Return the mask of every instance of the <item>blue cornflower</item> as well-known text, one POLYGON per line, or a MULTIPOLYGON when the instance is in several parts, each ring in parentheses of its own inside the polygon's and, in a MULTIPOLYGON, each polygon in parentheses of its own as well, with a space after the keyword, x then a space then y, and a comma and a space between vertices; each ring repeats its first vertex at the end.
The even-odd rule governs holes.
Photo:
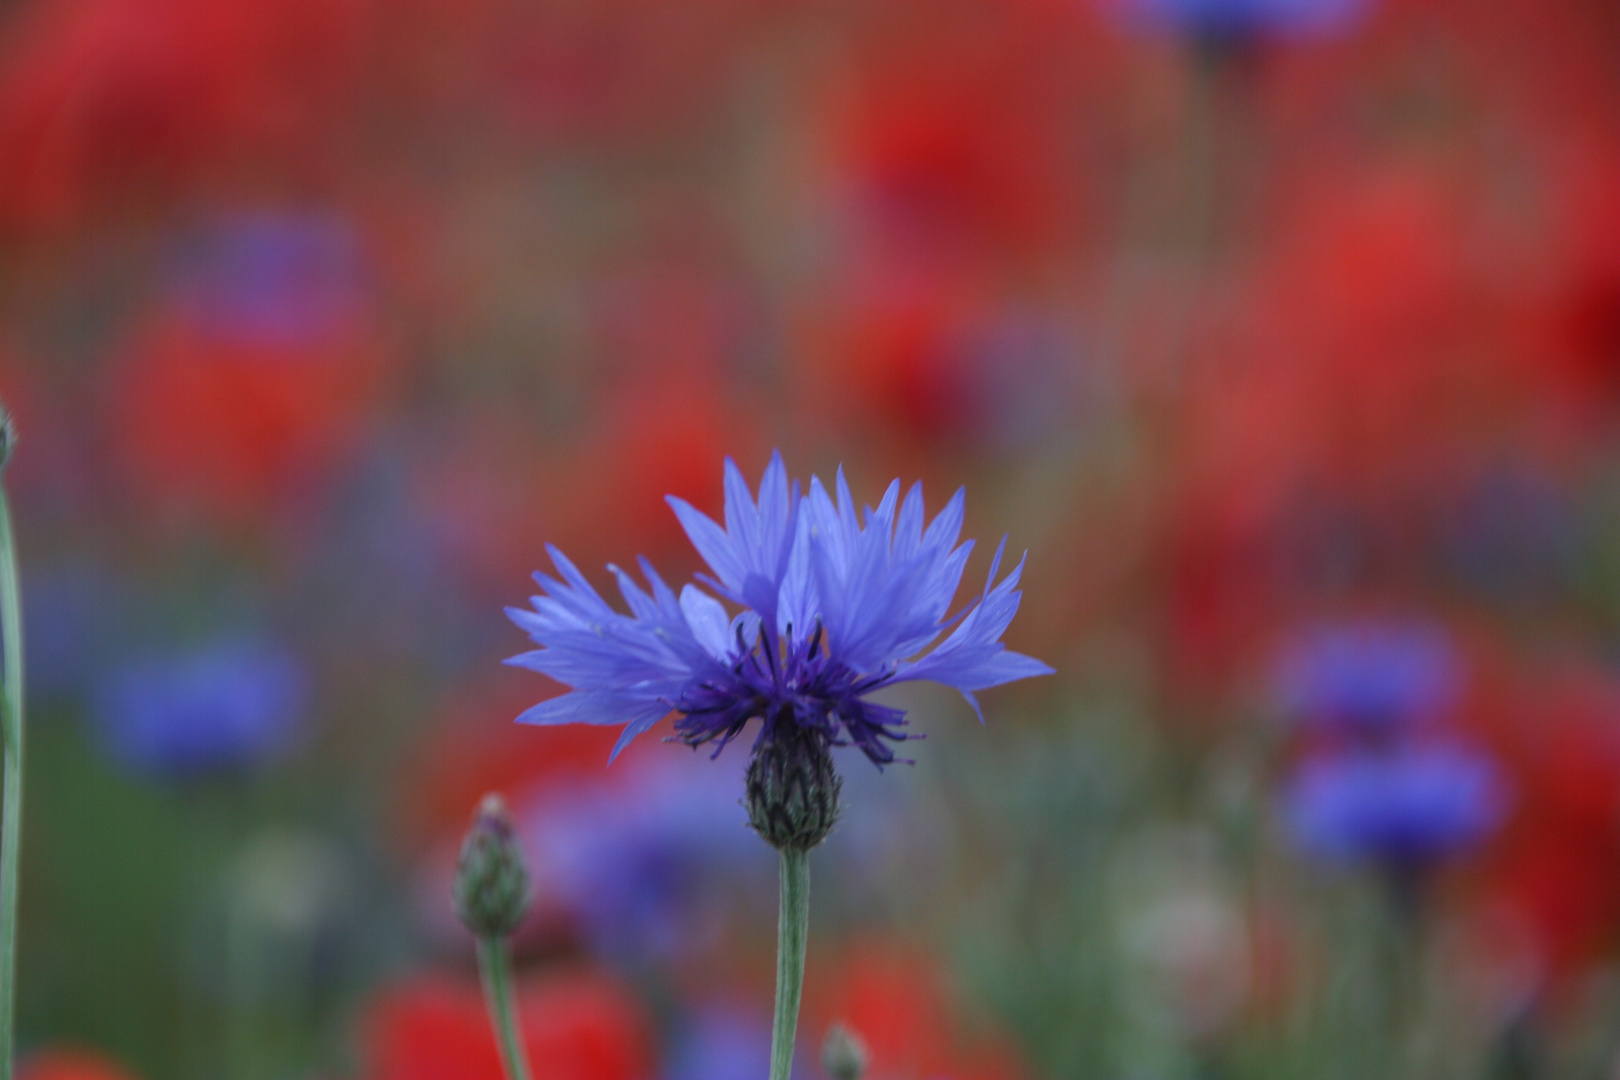
POLYGON ((1508 798, 1498 769, 1486 754, 1458 743, 1404 745, 1389 751, 1353 751, 1315 759, 1303 765, 1283 795, 1283 812, 1300 849, 1327 862, 1351 863, 1372 862, 1399 869, 1422 869, 1443 857, 1462 852, 1486 838, 1503 820, 1508 798))
POLYGON ((1323 625, 1304 634, 1281 658, 1276 672, 1276 689, 1284 707, 1310 724, 1360 735, 1387 735, 1444 717, 1460 696, 1466 672, 1458 649, 1444 627, 1420 621, 1369 621, 1323 625))
POLYGON ((27 691, 31 698, 47 699, 79 692, 103 663, 113 631, 127 611, 129 598, 123 583, 99 567, 75 560, 44 568, 33 567, 24 572, 24 590, 30 601, 24 609, 24 639, 27 644, 27 691))
POLYGON ((186 651, 153 655, 114 665, 98 683, 92 704, 94 720, 104 744, 117 760, 139 771, 174 777, 248 766, 290 750, 304 731, 312 679, 304 661, 280 645, 255 635, 231 635, 186 651))
POLYGON ((769 866, 744 830, 736 828, 737 794, 690 760, 658 756, 631 762, 627 775, 547 789, 517 803, 518 834, 524 838, 541 905, 559 907, 571 914, 596 951, 607 956, 683 958, 712 945, 724 934, 724 912, 770 883, 769 866))
POLYGON ((707 1006, 678 1028, 673 1048, 664 1065, 663 1080, 753 1080, 768 1071, 770 1055, 770 1018, 721 1004, 707 1006))
POLYGON ((897 479, 877 506, 858 514, 841 468, 832 494, 813 476, 807 494, 791 483, 778 453, 767 466, 756 498, 733 462, 726 460, 724 526, 673 496, 668 501, 711 572, 676 594, 644 558, 638 562, 649 587, 610 565, 629 614, 613 609, 557 548, 547 548, 560 577, 536 573, 543 595, 532 598, 534 610, 508 608, 508 615, 541 647, 507 661, 542 672, 573 689, 524 712, 519 721, 544 724, 575 722, 625 725, 614 754, 670 712, 679 713, 676 735, 691 746, 716 743, 716 754, 756 717, 762 721, 755 747, 781 736, 809 738, 815 746, 856 745, 879 767, 895 760, 890 743, 906 739, 904 711, 870 700, 875 690, 905 681, 928 680, 956 688, 981 716, 975 691, 1052 671, 1049 665, 1006 649, 1000 639, 1017 609, 1022 562, 998 582, 1005 540, 997 551, 983 592, 970 607, 947 617, 973 543, 958 543, 965 498, 960 490, 933 519, 926 522, 920 483, 901 496, 897 479))
POLYGON ((1156 26, 1176 27, 1198 36, 1220 40, 1242 39, 1265 34, 1283 37, 1325 37, 1346 32, 1364 17, 1372 6, 1372 0, 1113 0, 1129 18, 1156 26))
POLYGON ((227 216, 205 229, 181 252, 178 269, 180 292, 203 328, 223 338, 294 347, 325 339, 345 328, 364 301, 365 285, 361 245, 352 225, 340 215, 320 212, 267 212, 227 216))

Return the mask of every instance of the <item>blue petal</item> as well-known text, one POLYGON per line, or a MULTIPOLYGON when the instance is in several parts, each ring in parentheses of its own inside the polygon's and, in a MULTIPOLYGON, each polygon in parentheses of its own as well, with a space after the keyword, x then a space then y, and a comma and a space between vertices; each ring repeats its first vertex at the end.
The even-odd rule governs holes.
POLYGON ((723 606, 717 601, 692 585, 686 585, 680 594, 680 606, 695 637, 715 660, 725 661, 729 659, 733 650, 728 636, 731 628, 730 620, 723 606))
POLYGON ((775 453, 762 477, 757 504, 742 474, 731 459, 726 459, 724 482, 724 528, 682 500, 670 496, 668 500, 700 555, 714 572, 717 591, 736 602, 753 608, 773 617, 782 581, 788 571, 795 536, 799 500, 789 484, 780 453, 775 453))
MULTIPOLYGON (((545 724, 578 722, 627 725, 628 737, 658 721, 694 681, 708 676, 716 662, 709 649, 698 641, 686 609, 700 610, 699 624, 710 637, 712 619, 702 603, 680 604, 644 559, 640 562, 651 586, 650 594, 619 568, 611 568, 631 615, 614 610, 558 549, 548 548, 559 577, 536 573, 543 594, 532 598, 532 609, 508 608, 508 615, 540 648, 508 659, 508 664, 536 670, 570 687, 571 691, 530 708, 519 718, 522 722, 545 724)), ((730 623, 717 601, 704 597, 719 613, 721 636, 730 623)))
POLYGON ((1053 669, 1039 660, 1006 650, 1000 639, 1018 608, 1021 596, 1016 587, 1025 564, 1023 559, 999 584, 991 585, 1002 558, 1003 542, 992 562, 990 577, 983 597, 947 638, 921 659, 901 665, 893 681, 931 680, 965 692, 979 690, 1024 678, 1053 673, 1053 669))
POLYGON ((789 574, 795 606, 807 607, 812 590, 834 655, 848 666, 874 673, 888 670, 927 647, 950 624, 944 621, 971 546, 952 547, 960 527, 963 500, 960 491, 924 533, 921 486, 914 486, 901 505, 898 480, 889 486, 877 509, 867 512, 864 527, 857 522, 847 481, 839 472, 836 501, 815 477, 802 514, 809 524, 803 571, 796 561, 789 574))
POLYGON ((745 572, 725 531, 709 517, 678 497, 668 496, 666 501, 673 509, 694 547, 722 582, 740 584, 745 572))
POLYGON ((517 722, 540 725, 552 725, 568 723, 582 723, 601 726, 633 722, 657 710, 655 722, 669 711, 669 706, 656 700, 625 693, 576 690, 554 697, 529 708, 518 716, 517 722))

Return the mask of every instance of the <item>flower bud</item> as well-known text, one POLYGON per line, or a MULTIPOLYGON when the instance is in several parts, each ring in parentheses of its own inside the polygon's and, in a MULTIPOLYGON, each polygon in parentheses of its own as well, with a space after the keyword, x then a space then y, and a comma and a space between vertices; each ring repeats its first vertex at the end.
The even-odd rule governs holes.
POLYGON ((483 938, 502 938, 510 936, 522 922, 531 901, 528 874, 503 800, 495 793, 485 796, 461 849, 453 892, 457 914, 470 931, 483 938))
POLYGON ((832 829, 840 809, 841 778, 837 774, 825 739, 788 720, 779 722, 770 736, 757 745, 749 764, 745 782, 745 803, 751 827, 769 844, 779 850, 808 851, 821 843, 832 829))
POLYGON ((869 1063, 869 1053, 864 1043, 856 1033, 842 1023, 834 1023, 828 1030, 822 1046, 822 1067, 829 1080, 861 1080, 869 1063))

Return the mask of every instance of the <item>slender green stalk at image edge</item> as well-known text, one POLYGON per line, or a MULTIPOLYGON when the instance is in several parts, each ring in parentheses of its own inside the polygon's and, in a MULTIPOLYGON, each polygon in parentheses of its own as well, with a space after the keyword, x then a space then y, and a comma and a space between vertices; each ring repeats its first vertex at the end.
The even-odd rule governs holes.
POLYGON ((781 850, 781 886, 775 1005, 773 1020, 769 1080, 788 1080, 792 1065, 805 962, 808 922, 809 892, 808 851, 781 850))
POLYGON ((4 767, 3 817, 0 821, 0 1080, 10 1080, 13 1072, 17 919, 23 775, 23 689, 20 599, 17 564, 9 503, 4 487, 0 484, 0 641, 3 645, 0 667, 4 693, 0 693, 0 725, 3 729, 4 767))
POLYGON ((507 1080, 531 1080, 525 1047, 520 1038, 512 987, 513 981, 506 939, 499 937, 479 937, 478 942, 478 957, 486 1001, 494 1027, 507 1080))

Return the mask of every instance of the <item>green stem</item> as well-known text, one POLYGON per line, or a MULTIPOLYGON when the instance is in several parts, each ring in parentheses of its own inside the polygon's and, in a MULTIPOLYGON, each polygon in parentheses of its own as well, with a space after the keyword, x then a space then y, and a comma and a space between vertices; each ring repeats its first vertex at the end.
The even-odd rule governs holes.
POLYGON ((10 1080, 13 1074, 17 921, 23 782, 23 683, 20 596, 16 555, 9 504, 4 487, 0 484, 0 648, 0 679, 4 679, 0 694, 0 740, 4 748, 3 793, 3 815, 0 819, 0 1080, 10 1080))
POLYGON ((490 936, 478 938, 478 957, 487 1005, 495 1031, 507 1080, 531 1080, 526 1051, 520 1036, 512 987, 513 979, 506 940, 502 937, 490 936))
POLYGON ((780 854, 780 904, 775 1007, 773 1021, 769 1080, 789 1080, 793 1056, 803 979, 808 928, 809 888, 808 853, 802 850, 783 850, 780 854))

